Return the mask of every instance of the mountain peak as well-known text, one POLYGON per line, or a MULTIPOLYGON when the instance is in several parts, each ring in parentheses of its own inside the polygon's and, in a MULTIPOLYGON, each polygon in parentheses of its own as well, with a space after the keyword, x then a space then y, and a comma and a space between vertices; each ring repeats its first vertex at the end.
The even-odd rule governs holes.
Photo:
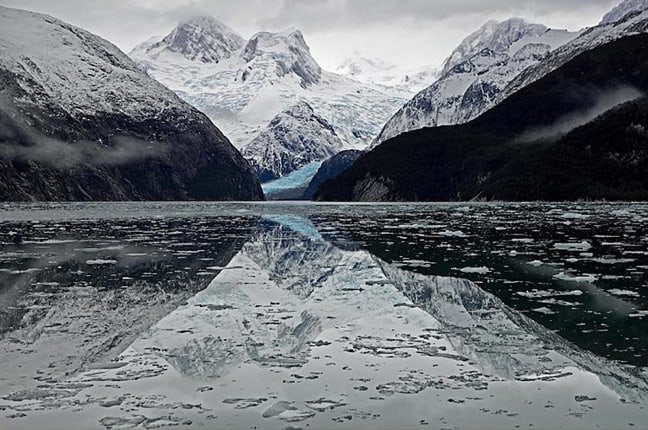
POLYGON ((285 176, 314 162, 323 161, 338 152, 344 145, 332 126, 327 120, 315 113, 310 104, 302 100, 291 106, 275 116, 261 133, 246 146, 242 152, 244 156, 250 163, 261 181, 265 182, 285 176))
POLYGON ((134 49, 131 54, 135 56, 148 56, 156 58, 162 53, 166 51, 179 54, 191 61, 199 61, 203 63, 217 63, 223 59, 230 57, 233 52, 241 48, 246 41, 235 31, 212 16, 196 16, 180 22, 176 28, 159 42, 153 44, 145 42, 134 49))
POLYGON ((281 77, 292 73, 301 78, 301 85, 305 87, 319 82, 321 75, 321 68, 310 54, 310 50, 300 30, 294 28, 290 28, 281 32, 274 33, 265 31, 257 33, 248 41, 242 53, 243 60, 250 63, 259 58, 269 58, 277 64, 277 76, 281 77))
POLYGON ((602 19, 601 24, 607 24, 616 22, 621 20, 629 14, 635 12, 639 12, 648 9, 648 0, 624 0, 605 15, 602 19))
POLYGON ((531 23, 522 18, 514 17, 501 22, 497 21, 489 21, 479 29, 465 38, 444 63, 443 70, 443 75, 463 61, 485 49, 488 49, 497 53, 505 51, 514 43, 526 37, 543 35, 548 29, 545 25, 539 24, 531 23))

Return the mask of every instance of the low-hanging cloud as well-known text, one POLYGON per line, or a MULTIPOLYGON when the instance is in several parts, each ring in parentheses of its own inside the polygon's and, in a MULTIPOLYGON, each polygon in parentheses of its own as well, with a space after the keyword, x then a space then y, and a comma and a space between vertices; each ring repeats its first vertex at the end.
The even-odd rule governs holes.
POLYGON ((62 170, 80 166, 118 166, 141 162, 146 160, 163 158, 168 150, 168 144, 156 142, 152 143, 128 137, 116 137, 111 146, 104 146, 94 142, 82 141, 71 143, 64 142, 53 138, 45 137, 34 131, 23 132, 23 138, 27 137, 31 143, 27 145, 11 143, 0 143, 0 157, 4 159, 22 161, 26 162, 30 161, 62 170))
POLYGON ((578 127, 587 124, 602 114, 617 106, 639 98, 645 96, 642 92, 636 88, 631 86, 620 86, 609 89, 596 91, 593 96, 594 103, 586 109, 570 113, 561 117, 551 125, 534 128, 525 132, 516 139, 516 143, 528 143, 540 140, 556 140, 578 127))

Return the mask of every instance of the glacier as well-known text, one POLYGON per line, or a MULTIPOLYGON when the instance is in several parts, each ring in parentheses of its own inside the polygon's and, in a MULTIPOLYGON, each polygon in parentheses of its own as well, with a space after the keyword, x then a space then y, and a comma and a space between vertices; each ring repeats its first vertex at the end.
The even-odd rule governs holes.
POLYGON ((281 178, 261 184, 262 189, 266 198, 272 200, 289 198, 296 199, 300 199, 301 195, 324 162, 318 161, 309 164, 281 178))

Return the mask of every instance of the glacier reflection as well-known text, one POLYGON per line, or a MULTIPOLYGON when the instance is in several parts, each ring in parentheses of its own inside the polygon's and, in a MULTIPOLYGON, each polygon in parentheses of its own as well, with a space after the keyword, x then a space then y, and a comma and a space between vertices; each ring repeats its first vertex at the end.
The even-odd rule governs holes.
POLYGON ((100 424, 107 428, 145 428, 153 426, 202 424, 211 428, 306 426, 313 428, 417 428, 423 426, 458 428, 509 428, 532 425, 542 428, 630 427, 647 422, 648 414, 644 409, 648 395, 645 370, 612 362, 579 349, 510 307, 469 280, 416 274, 388 264, 364 250, 342 249, 326 241, 305 217, 268 215, 261 220, 258 231, 209 284, 132 343, 114 362, 101 364, 68 379, 20 397, 20 393, 5 397, 6 411, 24 411, 26 416, 11 423, 13 428, 47 427, 55 410, 57 419, 75 429, 100 424))

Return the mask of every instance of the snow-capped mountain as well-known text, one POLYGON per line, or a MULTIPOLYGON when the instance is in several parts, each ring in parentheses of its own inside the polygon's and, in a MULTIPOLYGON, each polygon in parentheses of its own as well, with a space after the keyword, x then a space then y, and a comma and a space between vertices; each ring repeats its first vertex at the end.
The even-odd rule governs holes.
POLYGON ((648 0, 625 0, 615 7, 602 18, 600 24, 607 24, 614 23, 621 20, 631 13, 638 12, 642 11, 648 8, 648 0))
POLYGON ((419 93, 399 110, 386 124, 374 142, 373 146, 407 131, 426 127, 457 124, 466 122, 474 118, 492 106, 499 93, 518 75, 527 68, 540 62, 547 57, 552 50, 577 37, 579 33, 548 29, 542 25, 526 23, 517 17, 497 24, 490 22, 467 38, 446 61, 444 68, 448 70, 433 84, 419 93))
MULTIPOLYGON (((239 49, 217 63, 205 63, 166 49, 164 55, 158 55, 145 44, 134 49, 130 54, 147 73, 173 90, 184 99, 208 115, 224 132, 238 148, 243 149, 258 136, 275 116, 301 101, 308 103, 316 113, 333 126, 340 139, 344 142, 345 148, 365 148, 387 120, 414 93, 404 89, 364 84, 347 76, 324 71, 312 57, 308 46, 299 30, 292 29, 279 33, 262 32, 256 34, 239 49)), ((325 135, 321 140, 324 144, 327 139, 325 135)), ((268 160, 270 169, 274 161, 268 160)))
POLYGON ((346 59, 336 68, 335 72, 342 75, 348 76, 366 84, 400 88, 407 91, 417 92, 421 90, 437 79, 439 75, 439 68, 432 66, 424 66, 416 68, 404 68, 390 63, 378 58, 371 58, 360 56, 359 54, 346 59))
MULTIPOLYGON (((602 24, 588 29, 572 41, 554 50, 541 62, 525 70, 513 79, 508 85, 498 96, 493 105, 498 103, 524 87, 540 79, 570 61, 580 54, 612 41, 631 35, 648 32, 648 10, 635 10, 627 12, 621 20, 602 24)), ((604 21, 613 20, 612 15, 608 14, 604 21)))
POLYGON ((242 57, 249 65, 240 78, 244 81, 249 75, 249 71, 254 69, 255 65, 254 60, 258 58, 262 60, 266 57, 271 57, 277 66, 276 73, 279 78, 291 73, 302 79, 300 83, 303 88, 318 83, 321 78, 322 70, 313 58, 301 32, 295 28, 279 33, 261 32, 254 35, 247 43, 242 53, 242 57))
POLYGON ((441 73, 445 74, 451 71, 452 68, 470 59, 485 49, 496 52, 506 52, 512 44, 522 39, 541 36, 549 29, 541 24, 537 24, 529 23, 521 18, 512 18, 502 22, 494 21, 490 21, 463 40, 460 44, 445 61, 441 73))
POLYGON ((0 27, 3 31, 0 48, 0 200, 52 200, 231 199, 262 199, 260 187, 247 163, 210 120, 171 91, 142 72, 132 60, 115 46, 93 34, 46 15, 0 7, 0 27))
POLYGON ((243 149, 243 155, 251 164, 261 182, 265 182, 276 179, 316 161, 321 161, 337 153, 344 145, 331 125, 323 118, 315 113, 310 105, 305 102, 300 102, 277 115, 258 136, 243 149))
POLYGON ((468 124, 425 128, 402 134, 370 151, 343 173, 320 187, 317 199, 333 201, 420 201, 489 200, 519 201, 538 200, 548 201, 581 200, 641 200, 648 197, 648 182, 643 172, 648 164, 644 126, 648 105, 645 95, 648 90, 648 34, 644 33, 621 38, 582 53, 547 76, 523 88, 468 124))
POLYGON ((212 17, 204 17, 196 17, 182 22, 168 35, 161 39, 155 37, 137 46, 131 55, 135 57, 145 56, 156 59, 168 53, 176 53, 192 61, 198 61, 204 63, 217 63, 222 60, 230 57, 232 53, 242 48, 246 41, 233 30, 212 17))

